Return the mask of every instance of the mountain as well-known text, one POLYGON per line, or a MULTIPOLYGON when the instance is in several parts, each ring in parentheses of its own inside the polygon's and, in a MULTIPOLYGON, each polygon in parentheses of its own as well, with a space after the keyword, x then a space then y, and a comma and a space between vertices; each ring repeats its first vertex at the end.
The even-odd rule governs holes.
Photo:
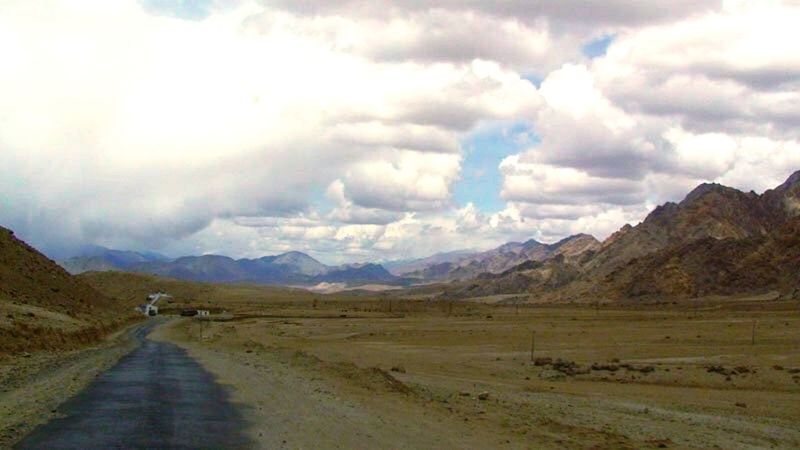
POLYGON ((254 259, 238 259, 217 255, 189 256, 168 260, 145 261, 116 267, 112 270, 144 273, 183 280, 211 282, 242 282, 275 285, 315 285, 322 282, 341 283, 352 285, 375 283, 384 283, 397 284, 404 281, 393 275, 377 264, 355 264, 339 266, 328 266, 301 252, 292 251, 286 253, 254 259))
POLYGON ((277 256, 263 258, 260 260, 279 266, 285 267, 287 271, 303 275, 314 276, 322 275, 328 272, 329 268, 313 258, 301 252, 291 251, 277 256))
POLYGON ((679 203, 667 203, 656 208, 637 226, 626 225, 599 246, 572 258, 549 258, 538 264, 524 263, 492 276, 484 275, 446 289, 444 295, 450 297, 480 296, 504 293, 529 293, 541 298, 564 299, 666 297, 685 297, 778 290, 791 295, 800 295, 800 213, 800 172, 796 172, 781 185, 760 195, 753 192, 747 193, 717 184, 702 184, 693 190, 679 203))
POLYGON ((779 186, 760 195, 740 191, 715 184, 704 184, 695 189, 680 203, 653 217, 655 211, 639 226, 631 228, 625 235, 608 246, 589 267, 594 274, 603 277, 603 285, 615 297, 634 297, 664 295, 694 296, 773 289, 789 292, 800 288, 800 232, 800 170, 779 186), (634 244, 652 236, 661 236, 665 243, 645 253, 634 244), (623 259, 619 255, 637 255, 623 259))
POLYGON ((0 227, 0 312, 4 319, 0 324, 0 353, 46 349, 57 349, 70 348, 97 340, 120 321, 130 319, 133 315, 133 304, 122 304, 109 298, 70 274, 32 247, 15 237, 12 231, 0 227))
POLYGON ((663 248, 704 238, 723 239, 727 238, 740 239, 748 237, 765 235, 769 229, 778 225, 784 216, 766 200, 765 194, 760 196, 752 192, 744 193, 735 189, 715 184, 701 184, 687 195, 680 203, 667 203, 658 207, 649 214, 643 222, 634 227, 626 227, 611 238, 603 247, 594 260, 586 268, 604 274, 634 258, 640 257, 663 248))
POLYGON ((585 252, 594 251, 600 248, 600 242, 590 235, 584 234, 576 234, 553 244, 544 244, 532 239, 522 243, 512 242, 504 244, 494 249, 487 251, 465 256, 453 261, 432 264, 404 275, 408 277, 426 280, 461 280, 476 277, 483 273, 499 274, 527 261, 543 261, 561 254, 569 259, 576 257, 585 252))
POLYGON ((326 283, 346 282, 351 285, 358 284, 381 283, 394 283, 398 282, 398 278, 389 272, 381 265, 377 264, 368 263, 366 264, 357 264, 347 265, 330 268, 328 272, 314 277, 314 283, 328 282, 326 283))
POLYGON ((391 273, 395 275, 400 276, 420 270, 424 270, 427 267, 445 263, 453 263, 478 253, 474 250, 468 250, 465 249, 439 253, 424 258, 390 261, 384 262, 382 265, 391 273))
POLYGON ((114 250, 98 246, 94 246, 85 250, 79 255, 57 262, 71 274, 77 274, 89 271, 125 270, 142 263, 154 261, 163 261, 169 259, 164 256, 153 252, 139 252, 114 250))
POLYGON ((793 218, 766 234, 738 239, 732 238, 716 239, 708 237, 675 246, 671 246, 630 262, 609 273, 601 282, 608 296, 615 298, 632 298, 665 296, 695 297, 716 294, 726 295, 770 289, 775 289, 794 296, 800 295, 800 280, 797 269, 800 265, 800 219, 793 218))

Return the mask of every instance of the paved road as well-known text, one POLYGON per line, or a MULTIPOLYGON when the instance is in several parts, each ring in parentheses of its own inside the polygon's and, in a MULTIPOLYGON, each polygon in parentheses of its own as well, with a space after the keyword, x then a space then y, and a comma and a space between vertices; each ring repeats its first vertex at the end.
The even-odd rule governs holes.
POLYGON ((141 345, 96 379, 82 392, 58 409, 67 416, 52 421, 37 428, 16 447, 22 449, 73 449, 154 448, 162 449, 246 448, 251 446, 243 435, 244 421, 228 400, 226 393, 203 368, 180 348, 170 343, 151 341, 145 337, 152 325, 137 330, 136 337, 141 341, 141 345))

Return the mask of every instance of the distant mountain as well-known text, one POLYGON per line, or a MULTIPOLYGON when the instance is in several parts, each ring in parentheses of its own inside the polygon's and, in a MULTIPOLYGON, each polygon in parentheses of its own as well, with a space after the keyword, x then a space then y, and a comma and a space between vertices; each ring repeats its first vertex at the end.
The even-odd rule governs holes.
POLYGON ((483 273, 499 274, 527 261, 543 261, 561 254, 568 258, 573 258, 585 252, 594 251, 600 248, 600 242, 590 235, 584 234, 576 234, 553 244, 544 244, 532 239, 522 243, 516 242, 507 243, 488 251, 466 255, 452 261, 436 262, 404 275, 410 278, 415 278, 425 280, 454 280, 474 278, 483 273))
POLYGON ((329 268, 328 272, 314 277, 313 282, 318 283, 325 282, 330 283, 345 282, 351 285, 359 284, 380 283, 397 283, 400 279, 386 270, 382 265, 369 263, 367 264, 357 264, 347 265, 329 268))
POLYGON ((330 268, 304 253, 295 251, 292 251, 272 257, 261 258, 261 261, 268 262, 272 264, 284 267, 290 272, 310 276, 316 276, 325 274, 329 272, 330 268))
POLYGON ((428 267, 439 264, 456 262, 478 253, 477 251, 465 249, 439 253, 423 258, 402 260, 392 261, 388 261, 382 264, 389 272, 395 275, 400 276, 420 270, 423 270, 428 267))
POLYGON ((444 295, 450 297, 480 296, 504 293, 528 293, 542 298, 563 299, 662 297, 692 297, 705 295, 756 292, 775 289, 800 298, 800 171, 789 177, 785 183, 760 195, 753 192, 746 193, 717 184, 702 184, 689 193, 681 203, 667 203, 654 209, 643 222, 635 226, 626 225, 596 248, 575 258, 552 258, 539 264, 521 264, 499 275, 477 277, 469 282, 447 288, 444 295))
POLYGON ((86 249, 78 255, 57 263, 63 267, 71 274, 77 274, 89 271, 100 271, 119 270, 124 271, 138 264, 154 261, 163 261, 169 259, 164 256, 153 252, 141 252, 114 250, 99 246, 95 246, 86 249))
POLYGON ((72 273, 112 270, 145 273, 184 280, 212 282, 245 282, 275 285, 313 285, 324 282, 352 285, 373 283, 390 284, 402 283, 402 279, 393 275, 377 264, 355 264, 339 266, 327 266, 304 253, 295 251, 254 259, 237 259, 216 255, 188 256, 170 260, 158 255, 154 256, 141 253, 106 249, 94 255, 75 257, 60 263, 72 273))

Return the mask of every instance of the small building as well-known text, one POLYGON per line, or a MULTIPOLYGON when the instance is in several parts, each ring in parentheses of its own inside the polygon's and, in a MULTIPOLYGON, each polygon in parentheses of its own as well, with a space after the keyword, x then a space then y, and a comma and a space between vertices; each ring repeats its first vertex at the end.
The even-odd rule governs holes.
POLYGON ((148 304, 141 304, 135 309, 139 312, 145 315, 146 316, 151 316, 149 317, 156 316, 158 313, 158 307, 154 305, 148 304))

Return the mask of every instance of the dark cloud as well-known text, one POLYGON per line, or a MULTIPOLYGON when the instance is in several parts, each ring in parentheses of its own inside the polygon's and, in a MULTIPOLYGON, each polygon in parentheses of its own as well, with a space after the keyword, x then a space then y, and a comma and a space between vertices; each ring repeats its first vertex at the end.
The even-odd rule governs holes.
POLYGON ((441 0, 435 1, 417 0, 376 1, 364 0, 272 0, 263 4, 292 11, 299 14, 318 15, 347 13, 356 15, 384 17, 389 14, 427 11, 433 9, 440 9, 462 11, 475 11, 499 17, 513 18, 528 23, 534 23, 543 19, 553 22, 554 26, 577 25, 599 28, 610 26, 633 26, 679 19, 691 15, 718 9, 722 6, 721 0, 674 0, 668 3, 648 2, 633 2, 626 0, 516 0, 500 1, 466 0, 441 0))

